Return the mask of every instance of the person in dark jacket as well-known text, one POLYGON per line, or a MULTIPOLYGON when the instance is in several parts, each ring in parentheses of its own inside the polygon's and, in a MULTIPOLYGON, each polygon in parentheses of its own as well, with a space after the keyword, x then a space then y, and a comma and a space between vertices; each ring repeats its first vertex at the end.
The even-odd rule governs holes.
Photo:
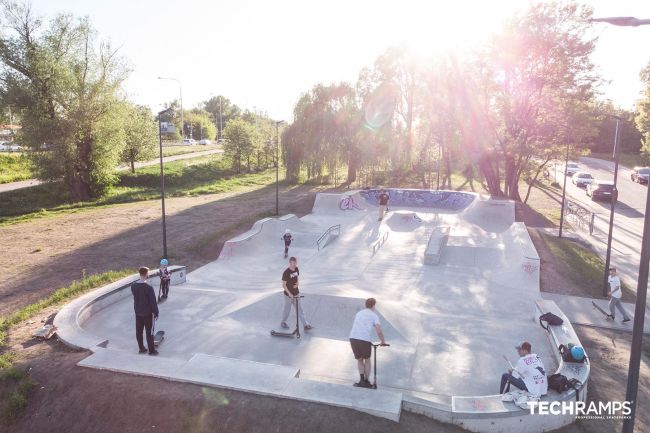
POLYGON ((149 272, 149 268, 145 267, 140 267, 139 271, 140 279, 132 284, 131 289, 133 295, 135 316, 136 320, 136 337, 139 348, 139 354, 147 353, 147 348, 144 347, 142 333, 145 329, 149 355, 158 355, 158 351, 156 351, 152 331, 153 320, 158 319, 159 313, 156 297, 153 287, 147 281, 149 272))

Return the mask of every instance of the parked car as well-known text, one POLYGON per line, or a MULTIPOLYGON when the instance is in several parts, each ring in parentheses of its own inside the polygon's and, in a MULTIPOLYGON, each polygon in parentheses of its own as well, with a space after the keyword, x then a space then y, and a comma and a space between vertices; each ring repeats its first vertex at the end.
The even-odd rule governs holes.
POLYGON ((211 145, 212 143, 212 141, 208 139, 204 139, 200 140, 198 144, 201 145, 211 145))
POLYGON ((650 177, 650 167, 634 167, 631 173, 631 180, 638 183, 647 185, 650 177))
POLYGON ((580 171, 580 167, 577 163, 573 162, 568 162, 566 166, 566 175, 571 177, 572 176, 576 173, 580 171))
POLYGON ((193 139, 183 139, 182 145, 195 145, 196 143, 197 142, 193 139))
POLYGON ((617 192, 614 188, 613 182, 609 181, 603 181, 597 180, 586 186, 586 192, 587 196, 591 197, 592 201, 601 200, 605 200, 614 202, 617 198, 617 192))
POLYGON ((594 180, 594 178, 590 173, 586 172, 576 172, 572 177, 572 183, 579 187, 585 187, 589 184, 591 184, 594 180))

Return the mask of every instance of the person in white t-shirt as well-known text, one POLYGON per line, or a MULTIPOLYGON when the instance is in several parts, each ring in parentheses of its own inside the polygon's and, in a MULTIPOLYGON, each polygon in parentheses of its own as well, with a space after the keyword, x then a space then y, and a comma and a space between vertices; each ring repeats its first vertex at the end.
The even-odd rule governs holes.
POLYGON ((608 318, 615 321, 615 307, 622 313, 623 317, 623 322, 627 322, 631 320, 624 309, 621 303, 622 292, 621 287, 620 279, 617 275, 617 270, 614 266, 609 268, 610 274, 608 280, 610 290, 608 294, 610 297, 609 307, 610 311, 608 318))
POLYGON ((369 380, 371 369, 371 361, 370 363, 373 335, 373 331, 377 334, 382 344, 386 344, 385 340, 380 324, 379 318, 375 311, 376 300, 373 298, 368 298, 365 302, 366 308, 358 312, 355 316, 349 339, 355 359, 357 359, 360 381, 355 385, 368 388, 372 386, 369 380))
POLYGON ((548 394, 548 384, 544 366, 541 360, 537 354, 531 353, 532 349, 531 344, 526 341, 516 347, 516 349, 520 357, 514 369, 509 369, 509 372, 503 374, 501 380, 500 393, 509 392, 510 384, 537 397, 548 394))

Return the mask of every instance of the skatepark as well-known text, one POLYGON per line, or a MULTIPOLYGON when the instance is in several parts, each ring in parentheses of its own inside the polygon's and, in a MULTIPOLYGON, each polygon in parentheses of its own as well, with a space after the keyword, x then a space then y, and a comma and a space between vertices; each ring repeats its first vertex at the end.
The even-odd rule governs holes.
MULTIPOLYGON (((536 317, 549 310, 567 319, 552 301, 541 301, 539 286, 540 260, 523 223, 515 222, 513 201, 493 200, 474 193, 416 190, 390 190, 389 212, 378 222, 377 189, 317 195, 312 212, 301 218, 291 215, 257 221, 249 230, 227 241, 216 260, 186 275, 184 266, 175 266, 169 298, 159 305, 161 315, 155 326, 167 332, 158 357, 138 356, 133 330, 133 303, 128 286, 136 277, 131 277, 83 296, 66 306, 55 318, 61 340, 72 346, 92 351, 80 366, 156 377, 351 408, 398 421, 401 410, 410 410, 475 431, 547 431, 572 422, 572 417, 537 418, 496 396, 500 378, 508 366, 502 355, 516 361, 515 346, 526 339, 541 358, 549 374, 561 370, 581 379, 585 391, 590 366, 566 366, 556 355, 557 342, 578 341, 569 322, 548 332, 540 327, 536 317), (377 312, 389 347, 378 348, 377 391, 352 387, 358 376, 348 337, 354 316, 369 296, 377 299, 377 312), (294 238, 289 254, 298 260, 303 309, 314 329, 296 338, 271 337, 270 330, 279 330, 283 303, 281 276, 287 265, 280 236, 289 228, 294 238)), ((576 399, 572 394, 547 396, 553 399, 576 399)), ((293 309, 289 324, 295 326, 293 309)), ((157 290, 157 277, 150 280, 157 290)))

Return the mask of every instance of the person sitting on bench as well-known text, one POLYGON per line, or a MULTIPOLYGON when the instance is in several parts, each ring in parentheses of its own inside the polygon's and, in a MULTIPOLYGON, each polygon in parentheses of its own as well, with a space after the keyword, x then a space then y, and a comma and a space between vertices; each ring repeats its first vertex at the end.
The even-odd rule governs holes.
POLYGON ((543 363, 537 354, 531 353, 532 348, 530 343, 526 341, 515 347, 520 357, 514 369, 510 368, 508 373, 503 374, 501 380, 500 393, 509 392, 510 383, 521 390, 529 392, 531 395, 538 396, 546 395, 548 390, 548 384, 543 363))

